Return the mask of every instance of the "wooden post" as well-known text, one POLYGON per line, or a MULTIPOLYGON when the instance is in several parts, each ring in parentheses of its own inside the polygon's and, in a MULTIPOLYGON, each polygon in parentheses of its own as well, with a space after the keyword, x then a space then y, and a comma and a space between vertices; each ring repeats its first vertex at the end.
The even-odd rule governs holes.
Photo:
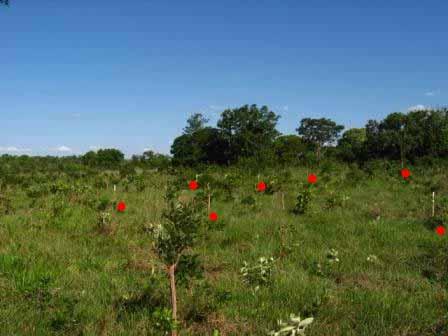
POLYGON ((285 194, 282 190, 281 194, 282 208, 284 211, 285 209, 285 205, 284 198, 285 194))
POLYGON ((115 183, 113 188, 114 192, 116 192, 116 187, 115 183))

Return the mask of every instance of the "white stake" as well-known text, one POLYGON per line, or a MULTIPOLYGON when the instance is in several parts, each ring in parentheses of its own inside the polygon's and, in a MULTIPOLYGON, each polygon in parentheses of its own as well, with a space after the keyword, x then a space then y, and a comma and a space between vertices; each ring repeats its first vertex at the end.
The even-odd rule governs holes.
POLYGON ((432 197, 432 217, 436 216, 435 215, 435 193, 433 190, 432 197))
POLYGON ((114 183, 114 188, 113 189, 115 193, 116 191, 116 185, 114 183))

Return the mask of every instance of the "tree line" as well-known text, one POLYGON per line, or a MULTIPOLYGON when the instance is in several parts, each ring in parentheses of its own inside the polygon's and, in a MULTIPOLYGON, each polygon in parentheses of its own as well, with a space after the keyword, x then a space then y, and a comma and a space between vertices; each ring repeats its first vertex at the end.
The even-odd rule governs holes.
POLYGON ((342 133, 345 127, 328 118, 303 118, 296 128, 296 134, 282 135, 277 129, 277 124, 280 117, 266 106, 260 108, 256 105, 246 105, 238 108, 225 110, 218 121, 216 127, 207 126, 208 120, 200 113, 194 114, 189 118, 182 134, 174 140, 171 150, 173 164, 188 166, 200 164, 229 164, 252 159, 259 164, 265 162, 275 164, 286 164, 319 162, 324 156, 350 162, 362 163, 372 159, 380 159, 401 160, 403 164, 424 157, 442 157, 448 154, 448 108, 418 110, 407 113, 396 112, 389 114, 383 121, 369 120, 363 128, 351 128, 342 133))
POLYGON ((323 159, 340 160, 345 162, 362 164, 374 159, 401 160, 402 165, 423 158, 433 159, 447 157, 448 153, 448 108, 418 110, 407 113, 396 112, 390 114, 382 120, 369 120, 363 128, 352 128, 344 131, 345 127, 328 118, 305 118, 298 122, 295 134, 281 134, 276 127, 280 116, 266 106, 245 105, 240 107, 223 111, 215 127, 208 125, 209 120, 198 112, 190 116, 182 133, 173 142, 170 156, 148 150, 141 155, 134 155, 128 161, 120 150, 111 148, 88 152, 83 155, 59 158, 51 157, 32 157, 25 155, 17 157, 6 155, 0 156, 0 171, 35 172, 40 169, 57 170, 63 166, 65 170, 77 171, 78 165, 94 169, 132 169, 136 167, 152 169, 164 169, 180 166, 251 164, 257 167, 283 165, 317 164, 323 159))

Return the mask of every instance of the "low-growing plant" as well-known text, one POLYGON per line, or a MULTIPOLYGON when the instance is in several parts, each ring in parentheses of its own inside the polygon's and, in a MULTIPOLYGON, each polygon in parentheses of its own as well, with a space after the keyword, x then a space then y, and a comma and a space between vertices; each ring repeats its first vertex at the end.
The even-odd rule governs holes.
POLYGON ((146 189, 147 185, 145 180, 144 175, 140 174, 141 175, 136 175, 133 180, 133 184, 135 185, 136 189, 138 192, 142 192, 146 189))
POLYGON ((338 256, 339 254, 340 253, 336 250, 332 248, 327 253, 327 262, 331 264, 334 263, 338 263, 340 261, 338 256))
POLYGON ((252 207, 256 205, 256 201, 254 197, 250 195, 248 196, 246 196, 241 199, 241 204, 244 205, 252 207))
POLYGON ((12 204, 12 200, 10 196, 5 194, 0 194, 0 214, 3 214, 7 215, 12 213, 14 209, 12 204))
POLYGON ((112 221, 112 217, 110 213, 109 212, 101 211, 98 215, 97 222, 97 226, 100 231, 104 231, 110 225, 112 221))
POLYGON ((173 320, 171 310, 166 308, 157 308, 152 314, 153 326, 156 331, 160 333, 160 335, 168 335, 174 330, 176 330, 177 326, 177 324, 175 320, 173 320))
POLYGON ((315 319, 311 317, 303 320, 298 316, 291 314, 288 321, 284 322, 281 320, 277 321, 277 326, 276 330, 273 330, 268 333, 268 335, 273 336, 292 336, 305 335, 305 330, 315 319))
POLYGON ((328 209, 332 209, 338 207, 344 207, 346 203, 350 198, 347 195, 333 192, 327 197, 325 207, 328 209))
POLYGON ((96 201, 96 209, 100 211, 105 211, 112 206, 112 202, 110 198, 106 196, 104 196, 100 198, 96 201))
POLYGON ((259 290, 259 286, 266 285, 270 283, 273 272, 274 266, 274 261, 275 261, 273 257, 268 258, 264 257, 260 257, 256 263, 251 265, 245 261, 243 263, 243 267, 239 270, 243 278, 243 282, 249 285, 256 286, 254 290, 259 290))

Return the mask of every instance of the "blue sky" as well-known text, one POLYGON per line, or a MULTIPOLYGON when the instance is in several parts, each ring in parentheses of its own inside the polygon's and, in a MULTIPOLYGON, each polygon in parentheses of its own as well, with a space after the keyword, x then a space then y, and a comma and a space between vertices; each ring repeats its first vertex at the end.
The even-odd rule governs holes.
POLYGON ((98 147, 118 147, 127 154, 140 153, 147 148, 168 154, 172 140, 180 134, 188 116, 195 112, 205 113, 214 125, 222 109, 247 104, 267 105, 281 115, 279 126, 280 132, 293 133, 302 117, 329 117, 349 127, 361 127, 369 119, 378 119, 394 111, 405 111, 413 105, 438 106, 447 105, 448 97, 448 5, 448 1, 344 1, 250 0, 202 1, 97 0, 93 1, 29 1, 11 0, 10 7, 0 7, 0 152, 56 155, 79 154, 98 147))

